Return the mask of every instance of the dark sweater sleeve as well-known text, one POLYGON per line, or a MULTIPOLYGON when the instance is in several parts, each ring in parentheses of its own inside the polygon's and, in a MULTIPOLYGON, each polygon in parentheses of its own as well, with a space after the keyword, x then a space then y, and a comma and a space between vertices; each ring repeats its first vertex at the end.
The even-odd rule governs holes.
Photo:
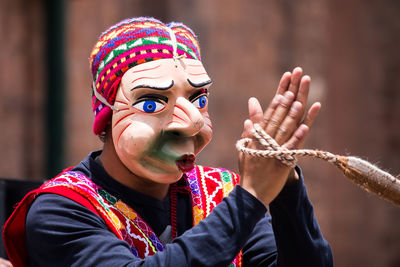
POLYGON ((296 167, 298 173, 300 178, 297 182, 285 186, 278 196, 270 205, 270 210, 271 216, 267 213, 264 218, 257 223, 249 239, 243 249, 243 254, 244 266, 333 266, 333 259, 331 250, 329 244, 323 237, 313 212, 313 208, 308 198, 302 174, 300 168, 296 167))
POLYGON ((207 218, 175 239, 173 243, 167 245, 165 251, 157 253, 142 260, 134 257, 127 243, 120 240, 108 230, 103 220, 88 209, 69 199, 55 194, 42 194, 33 203, 28 213, 26 223, 26 241, 30 266, 167 266, 228 266, 248 239, 258 221, 265 215, 266 209, 261 203, 242 188, 236 187, 213 211, 207 218))
POLYGON ((317 266, 321 267, 328 266, 333 266, 333 258, 331 249, 328 243, 323 237, 313 211, 313 207, 308 197, 300 169, 295 168, 300 175, 299 181, 286 185, 274 201, 269 205, 272 218, 272 225, 276 242, 278 255, 277 262, 277 266, 317 266))

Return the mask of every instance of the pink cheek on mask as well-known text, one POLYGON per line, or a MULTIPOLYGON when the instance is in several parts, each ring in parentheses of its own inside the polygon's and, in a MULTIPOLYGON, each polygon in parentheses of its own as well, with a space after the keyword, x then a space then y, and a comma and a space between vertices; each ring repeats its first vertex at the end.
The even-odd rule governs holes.
POLYGON ((125 115, 116 122, 113 127, 114 128, 123 120, 129 116, 133 115, 134 113, 135 115, 135 112, 131 112, 125 115))
POLYGON ((127 124, 124 128, 123 128, 118 137, 117 142, 118 144, 122 135, 128 127, 132 125, 132 123, 127 124))
MULTIPOLYGON (((114 124, 113 129, 121 122, 126 118, 134 114, 135 114, 135 112, 131 112, 127 114, 122 117, 114 124)), ((132 123, 128 123, 121 131, 117 139, 117 142, 119 142, 121 136, 125 131, 128 127, 132 125, 132 123)), ((127 109, 129 109, 128 107, 127 109)), ((122 111, 121 109, 120 111, 122 111)))

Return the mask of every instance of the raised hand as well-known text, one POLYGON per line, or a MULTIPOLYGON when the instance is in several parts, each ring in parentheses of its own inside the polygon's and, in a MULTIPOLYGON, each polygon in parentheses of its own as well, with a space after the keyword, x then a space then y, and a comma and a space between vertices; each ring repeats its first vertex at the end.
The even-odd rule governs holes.
MULTIPOLYGON (((246 137, 253 138, 253 140, 248 147, 261 149, 260 144, 252 136, 251 131, 253 124, 257 123, 280 145, 288 149, 299 149, 303 147, 307 135, 320 109, 321 105, 319 102, 313 103, 306 113, 307 102, 310 84, 310 76, 303 76, 302 68, 296 67, 292 73, 288 72, 284 73, 281 79, 275 95, 265 112, 256 98, 250 98, 248 103, 249 115, 249 119, 245 120, 242 138, 246 137)), ((267 205, 279 194, 289 177, 292 180, 295 175, 291 168, 274 159, 252 157, 241 153, 239 155, 239 168, 241 176, 241 182, 243 187, 267 205)))

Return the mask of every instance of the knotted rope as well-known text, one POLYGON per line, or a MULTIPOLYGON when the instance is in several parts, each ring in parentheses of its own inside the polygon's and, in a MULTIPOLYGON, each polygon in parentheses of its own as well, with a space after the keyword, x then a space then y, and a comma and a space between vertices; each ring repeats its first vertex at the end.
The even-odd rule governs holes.
POLYGON ((289 167, 294 167, 297 162, 297 157, 301 157, 305 156, 319 158, 329 162, 333 164, 343 171, 346 177, 367 191, 377 194, 380 197, 400 206, 400 180, 370 163, 357 157, 335 155, 329 152, 325 151, 306 149, 290 150, 280 146, 276 141, 265 132, 259 124, 254 124, 251 133, 259 142, 263 146, 264 150, 253 149, 246 146, 254 139, 248 138, 243 138, 236 143, 237 150, 246 154, 256 157, 273 158, 277 159, 289 167))

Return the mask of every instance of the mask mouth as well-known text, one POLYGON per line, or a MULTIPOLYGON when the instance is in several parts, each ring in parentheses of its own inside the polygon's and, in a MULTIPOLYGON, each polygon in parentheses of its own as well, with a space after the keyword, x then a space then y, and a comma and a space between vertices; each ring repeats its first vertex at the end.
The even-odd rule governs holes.
POLYGON ((195 164, 194 165, 195 161, 196 158, 194 154, 186 154, 182 156, 177 160, 176 159, 176 164, 179 170, 183 172, 184 173, 191 171, 194 168, 195 164))

